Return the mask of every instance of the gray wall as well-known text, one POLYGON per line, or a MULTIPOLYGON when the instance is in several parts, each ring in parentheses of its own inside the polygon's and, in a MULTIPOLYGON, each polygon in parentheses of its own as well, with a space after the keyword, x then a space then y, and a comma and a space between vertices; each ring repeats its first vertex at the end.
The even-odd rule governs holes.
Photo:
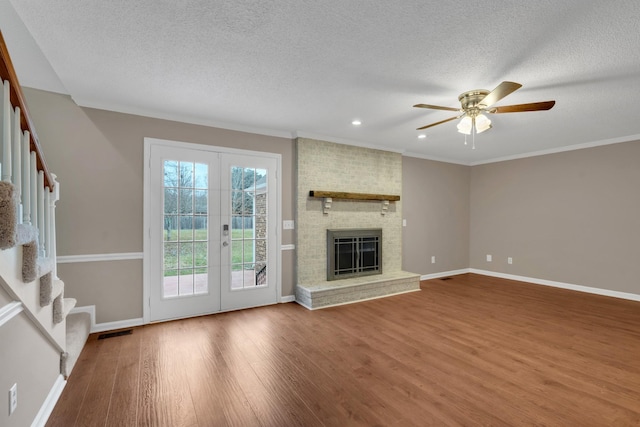
MULTIPOLYGON (((25 88, 24 93, 40 139, 48 166, 59 178, 62 193, 56 209, 57 225, 58 255, 70 255, 143 252, 143 137, 148 137, 282 154, 282 219, 293 219, 293 185, 292 172, 294 144, 291 139, 273 137, 79 107, 67 96, 25 88)), ((67 295, 77 298, 79 306, 96 305, 96 318, 98 323, 142 317, 142 260, 125 261, 60 264, 59 276, 65 281, 67 295)), ((283 251, 282 295, 293 295, 293 251, 283 251)), ((294 242, 293 231, 284 230, 281 242, 286 245, 294 242)))
POLYGON ((402 190, 403 216, 407 225, 403 229, 403 270, 421 274, 427 274, 469 268, 469 187, 470 167, 408 157, 403 157, 403 185, 402 190), (436 256, 436 264, 431 263, 431 256, 436 256))
POLYGON ((636 294, 640 293, 640 142, 630 142, 478 166, 471 168, 471 267, 480 269, 636 294), (493 262, 486 262, 486 253, 493 256, 493 262), (507 265, 507 257, 513 257, 513 265, 507 265))
MULTIPOLYGON (((422 274, 450 271, 468 267, 639 294, 640 194, 637 187, 640 182, 640 141, 471 167, 403 157, 402 211, 408 225, 403 228, 403 270, 422 274), (485 262, 485 254, 493 254, 493 263, 485 262), (508 256, 514 259, 513 266, 505 263, 508 256), (431 256, 436 256, 436 264, 430 264, 431 256)), ((295 194, 293 173, 295 145, 292 140, 78 107, 69 97, 31 89, 24 90, 49 165, 62 182, 62 197, 57 210, 59 255, 142 252, 142 217, 143 137, 151 137, 283 154, 282 219, 293 219, 295 194)), ((77 298, 80 306, 96 304, 98 323, 142 317, 142 260, 112 262, 60 264, 60 274, 67 286, 67 295, 77 298)), ((294 294, 294 251, 283 251, 283 295, 294 294)), ((294 243, 294 231, 284 230, 282 244, 294 243)))
MULTIPOLYGON (((0 389, 3 394, 0 406, 0 426, 7 427, 18 427, 29 426, 33 421, 60 373, 60 353, 46 340, 23 311, 0 328, 0 358, 2 369, 0 369, 0 389), (18 404, 15 412, 9 417, 8 410, 8 390, 13 384, 17 384, 18 404)), ((0 293, 5 292, 0 288, 0 293)))

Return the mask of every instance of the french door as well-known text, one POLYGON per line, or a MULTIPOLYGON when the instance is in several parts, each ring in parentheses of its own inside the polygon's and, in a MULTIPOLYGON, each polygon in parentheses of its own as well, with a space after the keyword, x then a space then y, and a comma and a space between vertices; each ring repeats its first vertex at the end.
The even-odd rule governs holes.
POLYGON ((230 152, 215 151, 212 147, 189 144, 171 144, 149 140, 144 147, 149 158, 145 200, 145 221, 149 231, 145 248, 145 293, 148 294, 145 320, 156 321, 179 318, 277 303, 277 192, 276 173, 278 165, 276 158, 256 153, 246 154, 237 150, 230 152))

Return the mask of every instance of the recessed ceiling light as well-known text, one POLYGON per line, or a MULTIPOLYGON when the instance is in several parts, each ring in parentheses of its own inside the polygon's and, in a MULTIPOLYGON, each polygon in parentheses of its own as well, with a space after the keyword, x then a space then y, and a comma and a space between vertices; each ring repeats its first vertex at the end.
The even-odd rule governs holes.
POLYGON ((417 138, 421 139, 425 139, 427 137, 426 134, 421 134, 417 136, 419 137, 417 138))
POLYGON ((361 121, 356 119, 351 122, 352 125, 356 126, 360 126, 362 123, 361 121))

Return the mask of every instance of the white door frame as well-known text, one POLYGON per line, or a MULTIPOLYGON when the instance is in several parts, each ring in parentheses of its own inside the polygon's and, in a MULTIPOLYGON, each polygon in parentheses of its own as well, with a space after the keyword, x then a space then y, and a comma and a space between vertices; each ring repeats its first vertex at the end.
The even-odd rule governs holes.
POLYGON ((263 152, 208 145, 144 137, 144 161, 143 166, 144 172, 143 195, 143 324, 150 324, 150 307, 151 283, 150 279, 151 267, 151 249, 150 238, 152 213, 150 208, 151 204, 151 176, 150 172, 151 152, 151 146, 155 145, 196 150, 201 150, 227 154, 250 155, 272 158, 277 161, 276 182, 277 197, 276 202, 276 287, 277 303, 282 302, 282 256, 281 252, 282 196, 282 184, 280 179, 282 163, 282 155, 275 153, 263 152))

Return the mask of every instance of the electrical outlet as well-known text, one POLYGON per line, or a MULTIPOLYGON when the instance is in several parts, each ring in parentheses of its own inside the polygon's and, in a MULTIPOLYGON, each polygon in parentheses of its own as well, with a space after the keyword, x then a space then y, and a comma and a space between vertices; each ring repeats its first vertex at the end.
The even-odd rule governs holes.
POLYGON ((293 230, 295 226, 294 220, 284 220, 283 223, 283 229, 286 230, 293 230))
POLYGON ((406 227, 407 226, 407 222, 406 219, 403 219, 402 224, 403 227, 406 227))
POLYGON ((17 406, 17 383, 15 383, 9 390, 9 415, 10 415, 16 410, 17 406))
POLYGON ((488 254, 486 256, 486 260, 487 262, 491 262, 492 260, 492 255, 488 254))
POLYGON ((435 264, 436 260, 436 258, 437 257, 433 256, 431 258, 431 263, 434 264, 435 264))
POLYGON ((513 264, 513 259, 512 257, 509 257, 507 258, 508 264, 513 264))

